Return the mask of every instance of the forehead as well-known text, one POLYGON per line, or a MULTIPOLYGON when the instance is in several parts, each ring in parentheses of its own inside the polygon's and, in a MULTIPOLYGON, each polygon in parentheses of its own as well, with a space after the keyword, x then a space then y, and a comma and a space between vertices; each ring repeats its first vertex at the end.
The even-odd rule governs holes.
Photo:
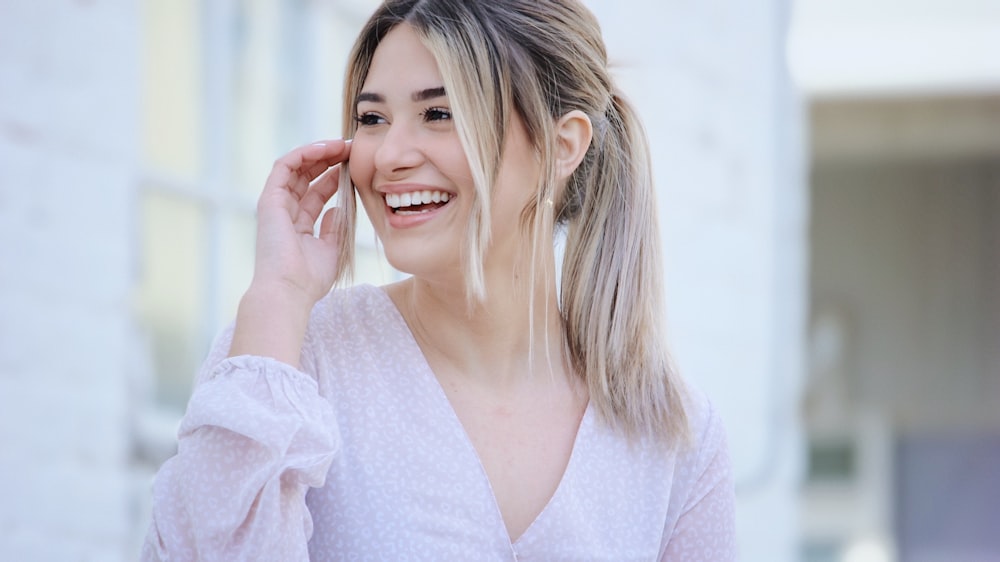
POLYGON ((372 92, 386 95, 396 92, 409 96, 410 92, 441 86, 443 82, 437 62, 432 53, 428 50, 412 27, 402 22, 387 33, 376 49, 364 83, 362 87, 362 92, 372 92))

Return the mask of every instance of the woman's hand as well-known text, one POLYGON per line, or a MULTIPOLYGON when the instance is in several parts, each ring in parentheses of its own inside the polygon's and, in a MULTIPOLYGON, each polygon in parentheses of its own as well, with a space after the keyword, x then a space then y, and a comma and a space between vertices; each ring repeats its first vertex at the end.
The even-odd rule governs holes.
POLYGON ((339 246, 336 224, 341 218, 340 209, 332 208, 324 215, 317 237, 314 230, 323 208, 337 191, 341 163, 347 160, 350 150, 350 142, 335 140, 312 144, 295 149, 277 160, 266 182, 257 207, 257 244, 253 285, 291 292, 293 297, 300 297, 310 306, 327 293, 334 282, 338 264, 339 246))
POLYGON ((317 236, 315 226, 324 207, 337 191, 341 164, 347 160, 350 152, 350 141, 332 140, 312 144, 295 149, 277 160, 266 182, 257 206, 257 242, 254 275, 250 286, 240 303, 230 354, 268 356, 297 367, 308 318, 313 305, 329 291, 335 281, 340 250, 337 222, 343 219, 339 209, 333 207, 324 215, 317 236))

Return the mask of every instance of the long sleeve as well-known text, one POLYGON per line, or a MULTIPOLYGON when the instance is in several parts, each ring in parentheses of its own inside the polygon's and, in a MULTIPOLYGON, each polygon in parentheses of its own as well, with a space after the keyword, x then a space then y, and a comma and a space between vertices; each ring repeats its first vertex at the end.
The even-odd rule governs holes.
POLYGON ((735 529, 735 502, 734 483, 725 432, 720 419, 714 411, 710 411, 707 427, 701 437, 697 454, 699 473, 689 493, 681 514, 661 554, 661 561, 708 562, 728 562, 737 560, 735 529))
POLYGON ((221 350, 229 347, 221 337, 194 391, 179 430, 178 454, 162 465, 153 485, 153 519, 142 553, 142 560, 259 560, 308 561, 307 543, 312 532, 312 519, 304 502, 309 487, 321 487, 340 443, 331 402, 319 395, 317 381, 310 375, 271 359, 246 356, 218 360, 221 350))

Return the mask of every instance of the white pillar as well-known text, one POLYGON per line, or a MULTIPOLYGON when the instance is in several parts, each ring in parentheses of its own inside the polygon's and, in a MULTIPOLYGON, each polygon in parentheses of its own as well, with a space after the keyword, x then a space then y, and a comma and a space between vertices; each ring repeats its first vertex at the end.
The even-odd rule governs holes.
POLYGON ((0 444, 0 560, 127 560, 136 556, 123 550, 133 515, 129 512, 128 361, 131 346, 130 299, 134 259, 134 166, 138 140, 139 31, 137 7, 133 2, 4 2, 0 26, 0 444))
POLYGON ((802 451, 800 422, 796 411, 803 377, 807 283, 806 252, 807 193, 804 179, 803 110, 786 74, 784 45, 790 9, 787 0, 684 2, 589 0, 602 23, 621 87, 637 105, 651 138, 665 248, 669 322, 673 349, 683 374, 710 395, 726 421, 737 480, 738 528, 742 560, 797 561, 796 503, 802 451))

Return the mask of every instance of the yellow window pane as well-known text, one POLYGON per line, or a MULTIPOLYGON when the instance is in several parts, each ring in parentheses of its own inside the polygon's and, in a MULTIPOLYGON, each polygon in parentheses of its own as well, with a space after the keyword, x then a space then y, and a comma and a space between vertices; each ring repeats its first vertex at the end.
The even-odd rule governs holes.
POLYGON ((167 195, 147 192, 142 201, 141 277, 138 294, 138 305, 141 322, 151 340, 157 384, 157 398, 166 404, 181 407, 186 403, 197 367, 206 351, 203 324, 206 286, 205 277, 206 250, 208 235, 204 210, 198 203, 167 195))
POLYGON ((220 294, 216 310, 217 330, 228 324, 233 320, 239 301, 252 279, 255 254, 255 243, 256 223, 253 215, 232 213, 223 218, 221 231, 222 245, 219 257, 220 294))
POLYGON ((201 167, 200 155, 204 152, 201 140, 202 61, 203 54, 199 30, 199 3, 192 0, 148 0, 143 3, 144 15, 144 34, 142 76, 142 131, 144 159, 152 168, 169 172, 183 178, 197 178, 201 167))

